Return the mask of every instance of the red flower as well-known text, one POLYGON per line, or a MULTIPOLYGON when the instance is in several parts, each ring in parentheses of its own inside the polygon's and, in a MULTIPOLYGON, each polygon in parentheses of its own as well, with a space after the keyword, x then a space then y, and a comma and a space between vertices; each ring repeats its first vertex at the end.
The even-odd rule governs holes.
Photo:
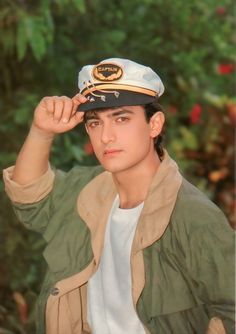
POLYGON ((191 124, 195 124, 199 123, 201 114, 202 112, 202 106, 199 104, 194 104, 190 112, 190 120, 191 124))
POLYGON ((94 152, 93 147, 91 143, 92 142, 87 142, 84 146, 84 150, 87 155, 92 155, 94 152))
POLYGON ((216 8, 216 13, 219 15, 224 15, 226 13, 226 9, 224 7, 220 6, 216 8))
POLYGON ((217 70, 219 74, 226 75, 232 73, 234 70, 234 64, 232 63, 226 63, 224 64, 218 64, 217 70))

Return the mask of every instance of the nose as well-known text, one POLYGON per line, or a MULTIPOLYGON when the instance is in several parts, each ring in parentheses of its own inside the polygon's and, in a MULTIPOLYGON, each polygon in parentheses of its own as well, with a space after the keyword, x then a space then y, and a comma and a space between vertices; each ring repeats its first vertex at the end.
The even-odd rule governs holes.
POLYGON ((109 122, 104 122, 103 126, 102 127, 101 138, 101 142, 104 144, 108 144, 110 142, 114 142, 116 135, 115 137, 115 132, 111 123, 109 122))

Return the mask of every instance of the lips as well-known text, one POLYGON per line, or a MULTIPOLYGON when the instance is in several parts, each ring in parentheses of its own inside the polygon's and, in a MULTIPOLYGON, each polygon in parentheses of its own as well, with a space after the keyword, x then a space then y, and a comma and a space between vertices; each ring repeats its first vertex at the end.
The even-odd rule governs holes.
POLYGON ((121 150, 117 149, 107 149, 104 151, 104 155, 106 156, 113 155, 117 154, 121 152, 121 150))

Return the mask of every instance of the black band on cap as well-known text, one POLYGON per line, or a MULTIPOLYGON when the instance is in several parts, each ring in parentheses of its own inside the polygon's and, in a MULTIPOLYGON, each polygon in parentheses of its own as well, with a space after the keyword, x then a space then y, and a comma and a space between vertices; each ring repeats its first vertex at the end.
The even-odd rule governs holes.
POLYGON ((114 91, 105 92, 99 91, 94 91, 93 94, 89 94, 85 97, 89 100, 78 107, 78 111, 87 111, 97 109, 101 109, 105 108, 116 107, 136 105, 144 105, 153 102, 156 98, 156 97, 148 95, 135 92, 128 91, 122 90, 118 90, 114 91))

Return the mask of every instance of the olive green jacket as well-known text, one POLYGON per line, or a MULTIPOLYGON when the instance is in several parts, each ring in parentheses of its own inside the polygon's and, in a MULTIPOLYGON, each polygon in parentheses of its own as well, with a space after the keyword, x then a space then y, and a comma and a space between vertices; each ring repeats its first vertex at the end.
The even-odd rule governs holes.
MULTIPOLYGON (((234 334, 234 234, 221 211, 195 187, 182 178, 175 163, 166 153, 165 158, 158 169, 146 198, 133 241, 131 253, 132 293, 134 306, 146 332, 154 334, 234 334)), ((15 211, 19 219, 28 228, 41 233, 47 244, 44 255, 48 265, 48 269, 37 304, 37 334, 72 334, 91 333, 86 318, 86 290, 88 280, 97 269, 102 251, 107 218, 113 201, 116 195, 116 191, 111 174, 102 171, 101 167, 76 167, 67 173, 50 170, 38 180, 26 186, 20 186, 11 180, 12 167, 4 171, 6 190, 13 203, 15 211)))

